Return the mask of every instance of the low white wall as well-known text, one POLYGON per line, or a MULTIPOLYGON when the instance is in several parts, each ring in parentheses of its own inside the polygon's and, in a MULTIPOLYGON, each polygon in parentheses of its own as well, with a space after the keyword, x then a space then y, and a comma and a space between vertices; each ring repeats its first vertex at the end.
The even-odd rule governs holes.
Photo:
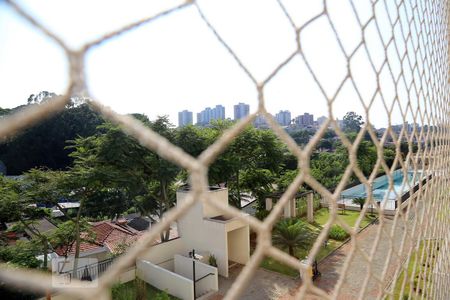
POLYGON ((120 275, 119 276, 118 282, 123 283, 124 283, 135 280, 136 276, 136 267, 133 267, 128 270, 124 272, 120 275))
POLYGON ((175 254, 183 253, 187 253, 188 251, 183 242, 182 238, 178 238, 159 244, 155 245, 149 248, 150 249, 138 258, 140 259, 152 262, 154 264, 166 269, 173 271, 174 267, 173 261, 175 254))
MULTIPOLYGON (((205 292, 214 291, 218 291, 218 271, 215 267, 208 265, 196 260, 195 263, 195 276, 197 280, 208 274, 212 273, 213 275, 208 276, 204 278, 196 283, 196 292, 197 296, 204 294, 205 292)), ((174 260, 175 268, 175 273, 176 273, 192 280, 193 278, 193 258, 185 257, 180 255, 176 255, 174 260)))
POLYGON ((138 259, 136 262, 137 269, 136 272, 136 276, 141 279, 155 287, 172 295, 181 299, 186 300, 194 300, 194 294, 193 281, 180 275, 174 273, 170 271, 151 263, 151 262, 138 259))

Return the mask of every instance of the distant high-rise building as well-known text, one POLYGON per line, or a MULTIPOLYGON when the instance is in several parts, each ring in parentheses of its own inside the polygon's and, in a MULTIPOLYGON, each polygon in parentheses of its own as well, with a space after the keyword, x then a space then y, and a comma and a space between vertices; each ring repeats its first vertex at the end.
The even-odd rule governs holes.
POLYGON ((275 118, 279 125, 280 124, 282 126, 289 126, 291 123, 291 115, 290 111, 286 110, 284 111, 280 110, 280 112, 275 115, 275 118))
POLYGON ((221 105, 216 105, 214 109, 212 109, 212 120, 224 120, 225 118, 225 107, 221 105))
POLYGON ((267 128, 268 126, 267 122, 266 121, 262 115, 257 115, 253 123, 256 128, 267 128))
POLYGON ((320 116, 322 117, 317 118, 317 122, 318 126, 320 126, 325 123, 328 119, 328 118, 324 116, 320 116))
POLYGON ((178 121, 179 127, 182 127, 188 125, 192 125, 193 123, 193 113, 189 111, 185 110, 184 110, 178 113, 178 121))
POLYGON ((217 107, 213 108, 208 107, 199 113, 197 113, 197 124, 200 125, 205 125, 210 124, 212 120, 221 120, 225 119, 225 107, 221 105, 217 105, 215 106, 217 107))
POLYGON ((301 127, 306 127, 315 125, 314 124, 314 117, 313 115, 308 113, 304 113, 303 115, 300 115, 295 118, 295 124, 301 127))
POLYGON ((236 105, 234 105, 234 120, 238 120, 243 118, 249 115, 249 111, 250 109, 248 104, 243 103, 239 103, 236 105))

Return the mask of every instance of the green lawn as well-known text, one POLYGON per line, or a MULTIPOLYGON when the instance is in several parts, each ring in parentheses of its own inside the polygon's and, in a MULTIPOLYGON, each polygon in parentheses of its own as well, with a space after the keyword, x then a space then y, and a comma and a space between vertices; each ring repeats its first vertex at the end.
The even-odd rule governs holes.
MULTIPOLYGON (((261 263, 261 267, 293 277, 298 275, 298 271, 277 261, 270 257, 265 257, 261 263)), ((323 226, 327 221, 329 217, 329 212, 327 208, 318 209, 314 214, 314 223, 308 225, 308 229, 314 234, 318 235, 323 226)), ((329 238, 327 247, 322 246, 316 257, 319 262, 321 260, 340 246, 341 246, 343 242, 330 239, 329 238)), ((339 212, 339 217, 350 226, 353 227, 356 221, 359 216, 359 212, 355 211, 347 211, 344 213, 339 212)), ((307 249, 297 249, 295 254, 298 259, 303 260, 308 255, 309 251, 312 247, 312 243, 311 245, 307 245, 307 249)), ((364 227, 374 220, 377 217, 366 215, 360 223, 360 228, 364 227)), ((306 223, 306 218, 302 217, 301 219, 306 223)))
MULTIPOLYGON (((117 284, 113 286, 112 291, 112 300, 133 300, 138 299, 137 294, 137 285, 138 285, 136 280, 121 284, 117 284)), ((156 288, 140 280, 140 284, 144 284, 142 285, 145 286, 147 298, 148 299, 171 300, 177 300, 177 298, 159 290, 156 288)))
MULTIPOLYGON (((295 277, 299 275, 298 269, 297 270, 285 265, 270 257, 265 257, 261 263, 261 267, 271 271, 277 272, 288 276, 295 277)), ((343 243, 341 242, 330 239, 328 243, 327 247, 321 247, 316 257, 319 262, 321 260, 333 251, 343 243)), ((302 260, 308 255, 309 251, 301 249, 297 249, 295 255, 302 260)), ((309 246, 312 247, 312 245, 309 246)))
MULTIPOLYGON (((417 259, 421 259, 424 243, 423 241, 420 246, 418 251, 413 251, 407 268, 407 272, 406 283, 402 283, 405 279, 405 271, 402 271, 400 275, 395 282, 394 289, 394 299, 400 299, 401 289, 402 291, 402 285, 405 284, 404 289, 403 295, 414 294, 417 287, 419 289, 418 296, 421 297, 422 295, 421 290, 425 288, 425 284, 429 284, 430 273, 434 266, 435 262, 435 257, 431 258, 430 263, 430 267, 426 269, 427 279, 426 283, 421 279, 418 285, 419 272, 420 264, 417 265, 414 275, 413 282, 413 289, 411 286, 411 277, 414 271, 414 266, 416 263, 417 259)), ((427 246, 433 248, 437 246, 432 244, 435 243, 436 242, 429 242, 431 244, 427 246)), ((426 254, 423 259, 423 263, 425 263, 426 254)), ((422 273, 423 271, 423 265, 422 267, 422 273)), ((411 295, 413 298, 415 296, 411 295)))
MULTIPOLYGON (((339 218, 340 218, 350 226, 353 227, 360 213, 359 211, 354 211, 346 210, 345 212, 339 211, 338 214, 339 218)), ((329 212, 328 208, 323 208, 314 212, 314 219, 316 223, 322 226, 326 223, 329 217, 329 212)), ((360 224, 360 228, 362 228, 366 226, 376 218, 375 216, 370 216, 370 214, 366 214, 366 215, 362 220, 360 224)))

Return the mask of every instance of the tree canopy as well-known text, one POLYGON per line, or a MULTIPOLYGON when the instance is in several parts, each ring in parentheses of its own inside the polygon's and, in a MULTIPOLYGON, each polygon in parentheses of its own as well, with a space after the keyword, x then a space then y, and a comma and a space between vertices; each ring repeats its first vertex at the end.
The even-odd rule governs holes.
POLYGON ((356 134, 360 130, 362 125, 364 124, 362 116, 359 115, 354 112, 350 111, 352 112, 347 112, 343 119, 343 130, 346 132, 356 132, 356 134))
MULTIPOLYGON (((25 130, 18 135, 7 140, 0 144, 0 160, 5 163, 9 175, 18 175, 33 168, 40 167, 45 167, 56 170, 64 170, 71 165, 70 149, 65 148, 67 140, 73 140, 79 136, 86 137, 95 134, 97 126, 103 123, 103 119, 95 112, 91 110, 87 104, 83 104, 76 106, 72 106, 66 107, 63 111, 56 115, 44 120, 38 124, 25 130)), ((43 98, 32 95, 33 96, 28 105, 38 105, 43 98)))

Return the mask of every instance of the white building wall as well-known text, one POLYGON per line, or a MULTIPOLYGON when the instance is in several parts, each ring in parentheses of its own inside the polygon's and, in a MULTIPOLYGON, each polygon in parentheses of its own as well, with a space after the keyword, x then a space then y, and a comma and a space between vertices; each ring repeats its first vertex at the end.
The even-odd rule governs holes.
MULTIPOLYGON (((196 250, 197 252, 208 251, 215 256, 217 261, 219 274, 228 278, 228 263, 227 246, 226 242, 227 238, 226 233, 225 224, 220 223, 207 220, 203 213, 205 212, 206 216, 211 217, 221 215, 221 212, 216 210, 211 207, 205 207, 204 212, 202 203, 195 203, 178 221, 178 227, 181 238, 189 251, 196 250)), ((215 201, 223 201, 224 203, 228 203, 228 191, 225 189, 216 191, 212 191, 215 201)), ((177 203, 180 203, 185 200, 188 194, 187 192, 177 192, 177 203)))
POLYGON ((228 260, 236 262, 242 264, 246 264, 250 258, 249 237, 249 227, 247 226, 228 232, 228 260))
MULTIPOLYGON (((218 190, 211 190, 208 194, 208 195, 213 201, 222 203, 223 205, 228 206, 228 190, 226 189, 222 189, 218 190)), ((207 204, 203 205, 203 213, 202 218, 208 218, 218 216, 223 214, 223 212, 212 206, 207 204)), ((182 194, 186 194, 187 196, 187 193, 179 193, 182 194)), ((178 192, 177 194, 177 200, 178 198, 178 192)))
POLYGON ((194 294, 193 281, 180 275, 174 273, 151 263, 152 262, 145 261, 138 259, 136 262, 137 269, 136 274, 137 277, 143 280, 161 290, 166 291, 170 294, 184 300, 195 300, 194 294))

